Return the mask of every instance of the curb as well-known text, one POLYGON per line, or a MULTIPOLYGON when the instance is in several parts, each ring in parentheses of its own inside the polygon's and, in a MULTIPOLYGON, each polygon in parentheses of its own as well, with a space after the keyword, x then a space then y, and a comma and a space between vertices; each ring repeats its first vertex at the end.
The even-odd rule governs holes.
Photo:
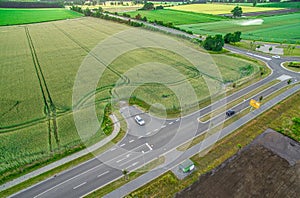
POLYGON ((98 149, 109 142, 117 136, 120 130, 120 124, 118 121, 117 117, 114 115, 109 115, 110 119, 113 121, 114 125, 114 129, 111 135, 105 138, 99 142, 85 149, 68 156, 61 159, 29 173, 6 183, 2 184, 0 187, 0 191, 2 191, 12 187, 28 180, 46 172, 67 163, 72 161, 98 149))

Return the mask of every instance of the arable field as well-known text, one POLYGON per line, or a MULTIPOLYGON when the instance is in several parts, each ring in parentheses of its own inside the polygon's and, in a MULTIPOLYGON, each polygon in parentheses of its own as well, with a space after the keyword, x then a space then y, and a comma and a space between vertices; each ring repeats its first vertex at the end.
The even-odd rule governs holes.
MULTIPOLYGON (((232 9, 236 6, 233 5, 223 4, 191 4, 187 5, 181 5, 168 8, 174 10, 187 11, 199 13, 214 14, 214 15, 225 14, 230 14, 232 9)), ((260 12, 265 11, 278 10, 283 8, 277 8, 259 7, 241 6, 244 13, 253 12, 260 12)))
POLYGON ((25 24, 41 22, 52 21, 66 19, 70 19, 79 17, 84 16, 81 14, 70 10, 62 9, 64 8, 34 9, 18 9, 4 8, 0 8, 0 26, 7 25, 25 24))
POLYGON ((225 21, 200 24, 181 25, 179 27, 186 30, 190 30, 197 34, 207 35, 206 34, 212 35, 220 33, 225 34, 233 31, 242 31, 242 39, 257 40, 275 42, 291 43, 295 43, 300 41, 299 31, 300 27, 300 13, 295 13, 291 14, 266 17, 254 19, 236 20, 225 21))
POLYGON ((89 145, 96 142, 105 137, 101 127, 105 107, 109 102, 111 98, 128 100, 128 97, 136 97, 150 104, 159 103, 170 109, 179 104, 175 94, 179 90, 188 99, 182 104, 186 106, 200 102, 210 94, 216 94, 219 90, 219 86, 225 83, 253 77, 259 74, 259 65, 251 61, 224 55, 210 55, 202 51, 199 47, 184 40, 159 33, 131 27, 108 21, 92 18, 80 18, 72 20, 67 20, 18 26, 0 27, 0 39, 1 43, 0 56, 1 78, 0 115, 0 184, 12 174, 23 171, 22 167, 30 167, 50 161, 55 153, 63 153, 77 150, 83 146, 83 142, 89 145), (190 93, 186 87, 193 89, 197 99, 190 99, 190 93), (96 118, 91 119, 91 113, 95 107, 96 118), (212 86, 208 87, 205 82, 211 82, 212 86))
POLYGON ((203 14, 190 12, 185 12, 181 11, 171 10, 164 9, 165 10, 140 11, 129 12, 125 13, 128 14, 133 18, 138 14, 139 14, 143 17, 147 17, 148 21, 155 21, 155 20, 159 21, 163 21, 165 23, 171 22, 175 25, 191 24, 198 23, 202 23, 213 22, 217 21, 226 20, 226 18, 224 17, 216 16, 207 14, 203 14))

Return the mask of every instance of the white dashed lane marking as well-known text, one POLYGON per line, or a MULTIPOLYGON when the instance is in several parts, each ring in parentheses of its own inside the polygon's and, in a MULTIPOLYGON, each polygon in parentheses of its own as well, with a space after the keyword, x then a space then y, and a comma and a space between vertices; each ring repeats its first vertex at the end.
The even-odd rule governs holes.
POLYGON ((125 142, 124 144, 121 144, 120 147, 121 147, 125 146, 125 142))
POLYGON ((134 141, 134 140, 130 140, 129 143, 135 142, 134 141))
POLYGON ((107 171, 103 173, 98 175, 97 177, 100 177, 110 172, 108 171, 107 171))
POLYGON ((88 182, 84 182, 82 183, 77 186, 73 187, 74 190, 86 184, 88 182))

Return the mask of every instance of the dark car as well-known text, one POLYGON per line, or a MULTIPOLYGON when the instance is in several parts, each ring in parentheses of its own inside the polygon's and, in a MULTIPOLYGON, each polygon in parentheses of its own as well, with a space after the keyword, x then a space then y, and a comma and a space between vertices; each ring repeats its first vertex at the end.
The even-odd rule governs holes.
POLYGON ((227 116, 229 117, 235 114, 235 111, 233 110, 228 110, 226 113, 227 116))

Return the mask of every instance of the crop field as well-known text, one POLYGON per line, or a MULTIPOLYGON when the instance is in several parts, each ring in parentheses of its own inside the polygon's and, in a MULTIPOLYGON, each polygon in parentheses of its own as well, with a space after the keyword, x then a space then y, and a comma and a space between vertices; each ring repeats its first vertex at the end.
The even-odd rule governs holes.
POLYGON ((300 41, 299 31, 300 27, 300 13, 295 13, 293 14, 281 15, 275 16, 265 17, 257 19, 237 20, 233 20, 227 21, 217 22, 201 24, 181 25, 180 28, 193 31, 195 33, 204 35, 209 34, 219 34, 217 33, 225 34, 231 32, 233 30, 242 32, 242 38, 252 40, 258 40, 274 42, 295 43, 300 41))
POLYGON ((71 19, 75 18, 80 17, 83 15, 81 14, 70 10, 62 9, 64 8, 44 9, 16 9, 4 8, 0 8, 0 26, 7 25, 27 24, 32 23, 51 21, 66 19, 71 19))
POLYGON ((219 21, 227 19, 223 17, 206 14, 195 13, 191 12, 185 12, 181 11, 171 10, 163 9, 165 10, 140 11, 129 12, 125 14, 129 14, 131 17, 135 17, 139 13, 142 17, 146 16, 149 21, 155 21, 153 20, 162 21, 166 23, 171 22, 175 25, 191 24, 198 23, 203 23, 219 21))
MULTIPOLYGON (((67 20, 19 26, 0 27, 0 37, 1 47, 0 52, 1 66, 0 127, 0 181, 19 167, 45 161, 52 157, 50 150, 61 153, 77 147, 83 143, 90 144, 94 143, 105 137, 99 125, 95 126, 90 116, 90 111, 95 103, 97 121, 101 124, 105 107, 112 96, 128 100, 127 92, 131 93, 130 97, 136 97, 150 104, 159 103, 164 105, 167 109, 179 105, 175 91, 184 90, 181 94, 190 99, 190 94, 186 88, 186 84, 190 85, 196 94, 196 100, 188 100, 183 104, 187 106, 206 98, 209 94, 208 88, 205 82, 213 82, 217 85, 250 77, 258 73, 259 67, 256 63, 241 59, 223 55, 214 55, 210 56, 198 50, 197 46, 190 51, 186 50, 179 38, 173 39, 163 34, 148 31, 94 18, 82 18, 74 20, 67 20), (90 91, 89 86, 96 78, 95 90, 90 91), (75 90, 74 86, 76 76, 81 78, 77 83, 81 82, 75 90), (87 70, 80 70, 84 65, 92 68, 87 70), (75 125, 85 132, 79 134, 75 125), (217 75, 215 64, 220 72, 221 78, 217 75), (76 89, 80 94, 73 96, 76 89), (80 120, 74 119, 80 115, 80 120), (126 50, 122 52, 124 46, 126 50)), ((219 91, 219 86, 213 86, 209 88, 212 95, 219 91)))
MULTIPOLYGON (((199 13, 214 14, 214 15, 225 14, 230 14, 232 9, 236 6, 233 5, 223 4, 188 4, 190 5, 185 5, 175 6, 168 9, 170 9, 174 10, 187 11, 199 13)), ((259 7, 255 7, 245 6, 241 6, 244 13, 253 12, 260 12, 265 11, 278 10, 283 8, 279 8, 259 7)))

